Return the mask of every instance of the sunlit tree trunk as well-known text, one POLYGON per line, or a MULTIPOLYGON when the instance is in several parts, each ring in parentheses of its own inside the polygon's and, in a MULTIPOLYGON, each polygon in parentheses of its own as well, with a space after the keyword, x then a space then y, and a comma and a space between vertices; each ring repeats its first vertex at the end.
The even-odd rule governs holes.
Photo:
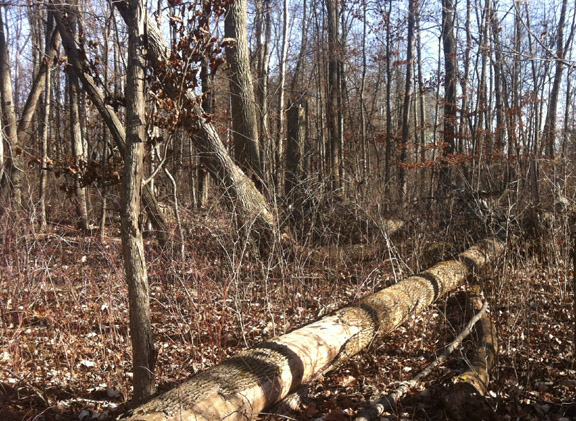
MULTIPOLYGON (((458 75, 456 49, 456 43, 454 33, 454 23, 455 7, 452 0, 442 0, 442 35, 444 55, 444 63, 445 77, 444 88, 445 92, 444 99, 444 119, 443 148, 442 153, 444 157, 448 157, 455 152, 455 143, 457 120, 457 85, 458 75)), ((440 188, 445 191, 450 186, 451 178, 451 172, 448 164, 444 163, 442 169, 440 183, 440 188)))
POLYGON ((246 10, 247 6, 246 0, 237 0, 230 5, 225 18, 225 36, 234 40, 233 44, 226 48, 226 56, 230 66, 230 85, 232 116, 232 123, 235 157, 241 169, 248 173, 258 186, 262 185, 262 180, 258 127, 256 112, 256 106, 251 73, 247 34, 246 10))
POLYGON ((362 65, 360 85, 359 95, 360 111, 361 139, 361 172, 360 181, 363 186, 366 183, 369 169, 369 153, 368 155, 367 125, 365 97, 367 66, 367 50, 366 46, 367 38, 367 2, 363 1, 362 8, 364 18, 362 22, 362 65))
MULTIPOLYGON (((266 238, 271 238, 271 234, 275 227, 275 221, 266 201, 255 185, 233 161, 214 127, 210 121, 203 117, 204 111, 199 105, 193 109, 190 117, 183 118, 182 125, 185 129, 193 133, 196 146, 206 167, 220 185, 231 205, 237 212, 237 217, 245 227, 266 238)), ((166 62, 169 55, 169 50, 160 30, 149 17, 146 24, 149 52, 148 56, 151 61, 152 66, 159 66, 161 62, 166 62)), ((118 2, 114 4, 123 16, 127 13, 127 2, 118 2)), ((189 103, 197 103, 197 99, 193 91, 189 90, 185 93, 189 103)), ((165 88, 169 94, 177 95, 173 86, 166 85, 165 88)))
POLYGON ((553 83, 548 102, 548 108, 542 138, 542 146, 547 156, 554 157, 555 151, 556 132, 557 104, 559 99, 559 95, 564 65, 565 50, 564 39, 564 29, 566 22, 567 0, 563 0, 562 3, 556 38, 556 68, 553 83))
MULTIPOLYGON (((40 192, 39 196, 40 210, 40 229, 43 230, 47 227, 46 201, 46 196, 48 172, 47 170, 48 158, 48 140, 51 120, 50 116, 51 110, 51 72, 49 67, 45 74, 44 107, 44 112, 42 122, 42 132, 41 136, 42 148, 42 155, 40 173, 40 192)), ((48 57, 50 46, 50 38, 54 28, 54 19, 52 13, 48 12, 46 31, 46 52, 48 57)))
POLYGON ((142 183, 144 168, 144 147, 146 139, 145 88, 145 15, 145 6, 142 0, 130 0, 130 13, 127 23, 129 37, 126 97, 127 126, 122 183, 122 204, 121 209, 122 245, 129 297, 130 329, 132 342, 134 401, 143 401, 155 393, 154 377, 155 353, 152 334, 149 298, 149 289, 142 233, 138 223, 141 211, 142 183))
POLYGON ((386 114, 386 133, 385 156, 385 173, 384 177, 385 187, 385 194, 388 198, 390 192, 391 172, 392 159, 391 155, 392 147, 392 101, 391 97, 392 93, 392 87, 391 50, 392 36, 391 19, 393 0, 388 0, 388 8, 386 28, 386 44, 385 48, 386 54, 386 86, 385 90, 386 114))
POLYGON ((279 84, 278 125, 276 152, 275 184, 279 192, 282 191, 283 180, 282 180, 284 164, 284 139, 286 135, 286 66, 289 38, 288 40, 289 19, 288 0, 283 0, 283 12, 282 39, 280 55, 279 84))
POLYGON ((11 196, 14 204, 20 208, 22 205, 22 172, 24 164, 22 158, 23 151, 18 139, 17 124, 12 85, 10 65, 9 50, 6 38, 4 19, 2 13, 6 6, 3 6, 0 10, 0 92, 4 122, 3 126, 5 138, 8 144, 7 169, 9 177, 9 184, 11 188, 11 196))
POLYGON ((287 117, 287 142, 285 176, 285 195, 288 199, 289 204, 292 208, 295 220, 299 220, 300 207, 302 199, 304 176, 303 160, 304 152, 304 140, 305 130, 304 109, 302 105, 297 103, 293 103, 288 110, 287 117))
MULTIPOLYGON (((88 213, 86 195, 86 188, 81 185, 80 177, 87 162, 86 152, 84 149, 84 144, 80 120, 80 114, 79 99, 80 87, 78 77, 75 72, 68 72, 68 96, 69 102, 72 149, 74 164, 76 168, 74 183, 75 189, 77 212, 79 218, 78 227, 84 231, 88 231, 88 213)), ((69 27, 72 31, 72 36, 75 38, 79 15, 71 15, 69 27)))
MULTIPOLYGON (((84 89, 99 112, 105 122, 120 153, 124 155, 126 144, 126 135, 124 127, 111 105, 107 104, 103 95, 100 91, 91 75, 86 72, 86 66, 82 59, 77 47, 78 41, 72 37, 71 32, 68 28, 68 24, 65 16, 70 15, 67 5, 59 4, 61 5, 54 5, 55 16, 59 32, 62 36, 63 45, 67 55, 70 66, 82 81, 84 89)), ((159 242, 161 246, 165 245, 167 241, 167 228, 165 220, 160 210, 157 202, 153 194, 148 185, 145 185, 142 189, 142 197, 147 214, 151 220, 157 234, 159 242)))
POLYGON ((398 184, 400 200, 404 200, 406 193, 406 180, 405 169, 403 166, 406 162, 408 142, 410 138, 410 127, 411 123, 409 118, 412 100, 413 80, 414 37, 415 17, 416 9, 419 7, 418 0, 409 0, 408 21, 407 36, 406 69, 403 104, 402 111, 402 126, 400 152, 399 180, 398 184))

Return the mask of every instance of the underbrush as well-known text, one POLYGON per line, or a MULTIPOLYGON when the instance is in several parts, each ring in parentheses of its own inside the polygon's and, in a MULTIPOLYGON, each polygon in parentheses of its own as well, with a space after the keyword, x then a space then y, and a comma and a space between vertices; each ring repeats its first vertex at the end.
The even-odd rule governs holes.
MULTIPOLYGON (((159 250, 152 235, 146 238, 146 246, 153 322, 158 355, 156 379, 161 391, 257 342, 280 335, 465 249, 483 233, 465 218, 448 220, 429 211, 402 215, 416 222, 406 225, 399 234, 392 235, 386 222, 391 218, 377 209, 364 209, 337 202, 317 210, 320 215, 307 234, 303 229, 296 236, 300 247, 291 247, 277 238, 266 256, 258 254, 248 240, 232 229, 232 216, 217 208, 194 214, 181 211, 186 235, 166 250, 159 250), (356 223, 336 223, 342 214, 356 223), (349 247, 360 244, 364 247, 361 254, 349 247), (185 246, 182 259, 179 241, 185 246)), ((119 237, 81 234, 68 225, 52 225, 47 232, 37 233, 29 220, 7 210, 1 219, 0 308, 0 420, 110 419, 123 411, 131 393, 131 353, 128 324, 127 291, 123 276, 119 237)), ((559 223, 548 244, 549 263, 543 268, 541 255, 527 252, 523 245, 512 245, 505 257, 479 280, 490 305, 492 319, 498 330, 499 358, 487 400, 501 419, 556 419, 576 417, 576 368, 574 364, 573 295, 567 231, 559 223)), ((288 416, 298 420, 347 420, 374 398, 388 393, 430 363, 460 330, 459 301, 452 295, 421 314, 311 385, 300 412, 288 416)), ((445 412, 438 398, 448 383, 464 366, 471 345, 469 341, 382 419, 445 419, 445 412)))

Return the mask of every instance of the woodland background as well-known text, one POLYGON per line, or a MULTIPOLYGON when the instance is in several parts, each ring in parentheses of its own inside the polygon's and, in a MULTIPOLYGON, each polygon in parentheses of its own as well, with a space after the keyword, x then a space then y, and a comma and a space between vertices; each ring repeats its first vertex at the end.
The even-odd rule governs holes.
MULTIPOLYGON (((0 419, 113 419, 135 401, 166 389, 244 349, 294 329, 461 252, 483 238, 497 235, 507 240, 507 249, 482 275, 480 284, 498 339, 498 356, 484 400, 493 419, 576 419, 575 177, 574 42, 576 7, 566 0, 540 2, 492 0, 339 0, 49 1, 14 0, 0 4, 0 95, 2 106, 0 157, 0 419), (131 298, 144 290, 142 306, 131 298)), ((311 384, 294 413, 277 412, 293 419, 349 420, 371 400, 392 391, 436 358, 461 329, 467 291, 474 290, 472 280, 455 294, 445 298, 311 384)), ((469 340, 386 413, 382 419, 454 419, 441 395, 470 359, 474 341, 469 340)))

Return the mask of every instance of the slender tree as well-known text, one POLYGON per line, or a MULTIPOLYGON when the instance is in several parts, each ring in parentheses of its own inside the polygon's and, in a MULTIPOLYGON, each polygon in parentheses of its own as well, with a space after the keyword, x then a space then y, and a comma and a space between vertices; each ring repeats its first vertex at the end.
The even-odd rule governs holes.
POLYGON ((414 56, 414 36, 416 9, 418 8, 418 0, 409 0, 408 9, 407 47, 406 54, 406 72, 404 88, 404 95, 402 111, 402 127, 400 153, 399 184, 398 182, 399 192, 399 196, 401 201, 406 194, 406 179, 404 166, 402 164, 406 164, 407 149, 410 136, 410 127, 411 123, 409 118, 412 101, 414 56))
POLYGON ((327 80, 327 119, 328 137, 326 149, 327 153, 330 187, 334 190, 341 188, 341 148, 339 118, 339 106, 341 99, 341 88, 339 72, 339 56, 340 52, 339 33, 339 1, 335 0, 325 0, 327 12, 328 59, 327 80))
MULTIPOLYGON (((453 0, 442 0, 442 36, 444 55, 444 64, 445 76, 444 87, 445 91, 444 98, 444 126, 442 156, 448 157, 455 152, 455 144, 457 120, 457 83, 458 77, 456 47, 456 43, 454 33, 454 24, 455 6, 453 0)), ((449 165, 446 161, 442 166, 441 188, 446 189, 449 185, 450 181, 450 170, 449 165)))
POLYGON ((22 172, 23 168, 22 155, 22 148, 18 140, 17 122, 12 85, 11 68, 10 63, 9 48, 7 43, 3 13, 6 9, 6 4, 0 8, 0 93, 4 122, 3 126, 8 147, 7 166, 9 173, 13 204, 22 207, 22 172))
MULTIPOLYGON (((78 225, 83 231, 87 231, 89 224, 86 191, 86 187, 82 186, 80 178, 87 161, 87 154, 85 150, 81 124, 80 107, 80 87, 78 77, 75 72, 71 71, 67 73, 68 91, 68 95, 70 118, 70 127, 73 159, 76 170, 74 181, 74 186, 76 199, 77 213, 79 218, 78 225)), ((67 18, 70 19, 68 27, 72 30, 72 37, 76 37, 80 17, 79 13, 74 13, 67 18)), ((77 2, 76 8, 80 7, 77 2)))
POLYGON ((122 245, 129 297, 130 325, 132 343, 134 400, 139 401, 145 400, 155 393, 154 370, 156 353, 154 347, 150 315, 149 289, 142 233, 138 223, 141 211, 144 148, 146 140, 145 85, 145 36, 146 10, 143 0, 130 0, 129 16, 127 20, 128 33, 129 37, 126 97, 127 123, 126 146, 124 152, 124 163, 122 181, 122 204, 121 209, 122 245))
POLYGON ((562 80, 566 50, 564 35, 564 31, 566 23, 567 4, 567 0, 562 0, 561 10, 558 23, 556 39, 556 68, 553 83, 548 102, 548 107, 542 137, 542 148, 548 156, 553 157, 555 153, 556 130, 557 106, 559 99, 560 88, 562 80))
MULTIPOLYGON (((47 225, 46 204, 47 183, 48 173, 47 169, 48 159, 48 142, 51 119, 50 117, 51 109, 51 72, 49 68, 45 73, 44 108, 44 112, 42 120, 42 155, 40 173, 40 192, 39 196, 40 208, 40 224, 41 230, 45 229, 47 225)), ((54 30, 54 18, 52 13, 48 11, 46 30, 46 55, 49 56, 50 44, 50 38, 54 30)))

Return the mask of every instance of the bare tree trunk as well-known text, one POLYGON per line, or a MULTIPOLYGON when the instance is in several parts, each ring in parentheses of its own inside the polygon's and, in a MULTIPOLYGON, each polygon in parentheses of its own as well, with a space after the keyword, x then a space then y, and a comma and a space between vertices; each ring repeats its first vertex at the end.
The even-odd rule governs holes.
POLYGON ((134 400, 138 402, 147 399, 155 393, 154 376, 155 354, 151 324, 149 297, 149 289, 142 233, 139 226, 139 218, 141 211, 144 146, 146 140, 145 89, 145 29, 146 15, 143 0, 130 0, 130 15, 127 21, 129 39, 128 50, 127 85, 126 91, 127 131, 122 184, 122 202, 121 211, 122 233, 122 245, 129 297, 130 325, 132 343, 134 400))
POLYGON ((386 87, 385 91, 386 101, 386 134, 385 157, 385 173, 384 177, 385 187, 385 195, 389 196, 390 191, 391 173, 391 163, 392 159, 391 155, 392 143, 392 105, 391 100, 392 80, 391 57, 392 44, 391 35, 392 31, 391 26, 392 0, 388 0, 387 26, 386 35, 386 87))
POLYGON ((363 186, 366 183, 369 169, 369 160, 367 135, 366 130, 367 126, 365 97, 365 92, 367 69, 367 51, 366 47, 367 35, 367 2, 363 2, 362 5, 364 18, 362 22, 362 65, 360 87, 359 94, 361 134, 361 159, 362 161, 360 182, 363 186))
POLYGON ((563 0, 559 19, 556 39, 557 45, 556 69, 553 84, 548 102, 548 108, 542 138, 542 145, 541 149, 545 150, 547 156, 554 157, 555 151, 556 129, 557 106, 564 65, 565 50, 564 39, 564 29, 566 18, 567 4, 567 0, 563 0))
MULTIPOLYGON (((454 33, 454 22, 455 8, 453 0, 442 0, 442 35, 444 54, 445 81, 444 110, 443 156, 447 157, 455 152, 455 143, 457 120, 457 83, 458 77, 456 49, 456 43, 454 33)), ((445 192, 450 185, 451 179, 451 172, 448 163, 444 163, 441 170, 440 188, 445 192)))
POLYGON ((260 159, 261 157, 262 170, 265 176, 270 176, 269 167, 273 161, 270 157, 271 151, 269 125, 269 115, 268 94, 271 34, 271 4, 270 0, 255 0, 256 14, 255 34, 256 40, 256 71, 257 75, 256 90, 256 100, 258 105, 259 111, 260 159))
POLYGON ((18 135, 20 143, 26 143, 31 134, 30 126, 37 108, 37 106, 44 91, 46 81, 45 74, 50 68, 55 58, 60 46, 60 35, 58 31, 54 30, 50 35, 50 39, 46 41, 47 45, 46 55, 40 65, 37 73, 33 81, 32 86, 23 109, 18 125, 18 135))
POLYGON ((288 0, 283 0, 283 15, 282 38, 280 58, 279 81, 278 129, 276 150, 275 187, 282 192, 282 180, 284 161, 284 139, 286 135, 286 96, 285 92, 286 78, 286 64, 289 39, 288 38, 289 18, 288 0))
MULTIPOLYGON (((44 111, 42 125, 42 155, 40 173, 40 192, 39 196, 40 208, 40 229, 44 231, 47 225, 46 202, 47 176, 48 177, 47 167, 48 159, 48 140, 51 120, 50 116, 51 110, 51 72, 49 67, 45 73, 44 106, 44 111)), ((46 52, 49 57, 50 41, 51 34, 54 32, 54 19, 53 14, 49 11, 47 16, 46 35, 46 52)))
POLYGON ((236 0, 229 7, 225 20, 225 36, 235 40, 235 44, 226 48, 226 54, 230 67, 230 84, 232 115, 232 123, 235 157, 241 169, 250 175, 257 185, 261 187, 263 181, 261 167, 258 127, 256 115, 255 100, 250 67, 250 60, 247 35, 246 8, 246 0, 236 0))
MULTIPOLYGON (((88 231, 88 213, 86 195, 86 188, 81 185, 80 177, 87 162, 86 152, 84 149, 84 143, 82 134, 79 101, 80 88, 77 74, 74 72, 67 72, 68 82, 68 93, 70 116, 71 135, 72 147, 72 153, 76 170, 74 182, 76 200, 77 214, 79 218, 78 227, 84 231, 88 231)), ((76 13, 68 16, 69 22, 68 27, 70 28, 72 37, 76 38, 77 27, 80 14, 76 13)))
POLYGON ((505 244, 497 239, 489 239, 481 242, 462 253, 456 259, 440 263, 422 273, 366 297, 357 304, 342 308, 317 321, 267 342, 262 343, 203 372, 177 387, 155 398, 132 411, 128 419, 142 421, 175 418, 182 420, 247 420, 256 418, 260 412, 283 398, 290 392, 359 352, 381 336, 389 333, 415 313, 423 310, 438 299, 462 284, 469 275, 485 267, 504 251, 505 244))
MULTIPOLYGON (((101 93, 91 75, 87 73, 79 52, 76 46, 76 40, 72 37, 70 32, 62 15, 66 12, 68 7, 64 4, 53 5, 58 29, 62 37, 63 45, 66 51, 69 63, 82 82, 84 89, 90 97, 95 106, 106 123, 121 154, 124 155, 126 144, 126 134, 123 125, 110 105, 105 103, 104 95, 101 93)), ((164 219, 157 202, 148 185, 142 188, 142 199, 148 215, 157 233, 159 241, 162 247, 167 241, 167 227, 164 219)))
POLYGON ((304 174, 303 162, 304 150, 304 136, 305 130, 304 109, 301 104, 295 103, 290 106, 287 116, 287 146, 286 155, 285 194, 293 211, 295 222, 301 218, 299 214, 302 201, 304 174))
POLYGON ((406 62, 406 70, 404 94, 402 114, 402 129, 400 149, 400 156, 399 179, 398 185, 399 191, 399 196, 400 200, 404 200, 407 192, 405 176, 405 169, 402 164, 406 163, 407 148, 410 135, 410 119, 409 117, 412 97, 413 83, 414 30, 416 9, 419 7, 418 0, 409 0, 407 45, 406 62))
POLYGON ((23 162, 22 161, 22 147, 19 142, 17 128, 17 122, 15 110, 10 67, 9 49, 6 39, 5 32, 4 19, 2 15, 2 11, 6 6, 0 8, 0 93, 2 104, 5 136, 8 146, 7 169, 9 173, 9 178, 13 203, 18 207, 22 207, 22 186, 21 186, 23 162))
POLYGON ((330 187, 334 190, 341 188, 340 169, 341 164, 340 161, 341 151, 339 119, 339 104, 341 93, 340 89, 339 68, 339 60, 340 48, 338 36, 339 32, 339 22, 338 18, 339 2, 336 0, 325 0, 327 11, 328 55, 328 80, 327 87, 328 91, 327 104, 327 121, 328 131, 327 152, 330 187))

